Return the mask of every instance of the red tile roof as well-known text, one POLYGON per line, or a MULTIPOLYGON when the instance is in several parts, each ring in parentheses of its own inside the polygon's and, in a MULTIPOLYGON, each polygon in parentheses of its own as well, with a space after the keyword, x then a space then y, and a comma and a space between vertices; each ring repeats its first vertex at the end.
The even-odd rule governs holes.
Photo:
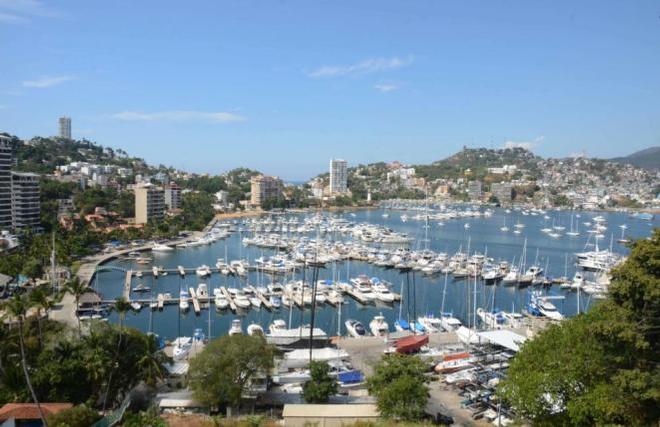
MULTIPOLYGON (((0 422, 6 421, 8 419, 13 418, 19 420, 34 420, 40 418, 38 409, 36 404, 31 403, 7 403, 0 410, 0 422)), ((40 405, 45 416, 46 416, 58 413, 73 406, 71 403, 41 403, 40 405)))

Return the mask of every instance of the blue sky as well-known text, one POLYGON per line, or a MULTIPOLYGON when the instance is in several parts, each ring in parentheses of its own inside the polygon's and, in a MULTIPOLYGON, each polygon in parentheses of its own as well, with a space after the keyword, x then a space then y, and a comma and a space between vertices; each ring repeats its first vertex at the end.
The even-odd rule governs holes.
POLYGON ((598 157, 617 156, 660 143, 660 4, 656 1, 382 1, 148 1, 76 1, 0 0, 0 129, 25 138, 56 133, 58 115, 72 116, 74 138, 85 137, 107 146, 120 147, 149 161, 200 172, 218 173, 234 167, 247 166, 292 180, 305 179, 326 169, 330 157, 345 158, 352 164, 380 161, 429 162, 454 153, 463 146, 499 147, 519 143, 544 156, 565 156, 582 151, 598 157))

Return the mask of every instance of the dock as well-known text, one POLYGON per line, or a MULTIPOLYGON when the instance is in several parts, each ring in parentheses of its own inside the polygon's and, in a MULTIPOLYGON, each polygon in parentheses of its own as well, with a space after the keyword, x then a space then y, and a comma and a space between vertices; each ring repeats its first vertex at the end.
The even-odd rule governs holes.
POLYGON ((259 299, 264 307, 269 310, 272 310, 273 307, 268 298, 267 298, 259 291, 255 289, 254 292, 255 296, 259 299))
POLYGON ((130 301, 131 284, 132 280, 133 271, 129 269, 126 273, 125 277, 124 288, 123 296, 125 300, 130 301))
POLYGON ((227 287, 221 286, 220 289, 222 293, 228 301, 231 309, 232 311, 236 312, 237 308, 233 298, 226 288, 227 287))
POLYGON ((201 310, 201 309, 197 295, 196 290, 192 287, 190 287, 189 290, 191 297, 193 305, 194 310, 196 314, 200 314, 201 310))

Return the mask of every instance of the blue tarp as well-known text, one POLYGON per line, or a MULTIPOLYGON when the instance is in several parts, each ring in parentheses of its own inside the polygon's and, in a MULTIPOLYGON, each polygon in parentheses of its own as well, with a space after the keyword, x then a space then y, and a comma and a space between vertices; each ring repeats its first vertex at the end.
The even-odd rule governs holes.
POLYGON ((400 327, 405 330, 409 330, 410 329, 410 325, 409 324, 406 320, 402 319, 397 320, 397 321, 400 327))
POLYGON ((338 379, 341 383, 348 384, 363 382, 364 378, 363 374, 359 371, 355 370, 357 371, 352 371, 340 373, 338 375, 338 379))

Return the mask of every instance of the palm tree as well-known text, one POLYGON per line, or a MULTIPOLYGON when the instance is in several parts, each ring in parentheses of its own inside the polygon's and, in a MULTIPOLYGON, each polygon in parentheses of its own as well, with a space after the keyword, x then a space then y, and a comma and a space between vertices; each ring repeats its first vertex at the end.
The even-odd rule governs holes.
POLYGON ((34 306, 36 306, 38 310, 37 313, 37 317, 39 336, 40 347, 43 347, 43 341, 41 319, 41 315, 42 309, 47 317, 50 310, 53 308, 54 304, 52 300, 48 296, 46 292, 42 288, 38 288, 30 293, 30 300, 34 306))
POLYGON ((75 299, 76 305, 76 312, 75 312, 78 324, 78 328, 79 336, 81 336, 81 326, 79 314, 79 302, 81 297, 90 290, 87 284, 82 283, 76 275, 74 278, 67 282, 64 287, 65 291, 73 295, 75 299))
POLYGON ((25 351, 23 329, 25 318, 29 307, 29 303, 26 297, 14 293, 13 297, 5 302, 4 307, 7 314, 17 320, 19 331, 19 345, 21 356, 22 367, 27 386, 37 407, 41 419, 44 426, 47 427, 47 422, 35 392, 31 382, 27 366, 25 351))
POLYGON ((117 367, 117 361, 120 351, 122 338, 123 328, 123 322, 124 322, 126 313, 132 308, 129 302, 123 297, 119 297, 115 299, 114 309, 117 311, 119 318, 119 333, 117 349, 113 363, 110 373, 104 398, 103 407, 103 411, 105 411, 108 397, 110 390, 113 375, 114 371, 117 367))

